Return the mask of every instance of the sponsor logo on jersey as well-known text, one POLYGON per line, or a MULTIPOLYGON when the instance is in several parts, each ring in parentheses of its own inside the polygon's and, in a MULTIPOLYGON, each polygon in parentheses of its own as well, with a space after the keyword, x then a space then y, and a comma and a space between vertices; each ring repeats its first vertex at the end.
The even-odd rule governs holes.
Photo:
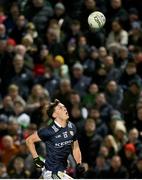
POLYGON ((73 141, 74 140, 69 140, 67 141, 61 142, 59 143, 55 143, 55 146, 58 148, 60 148, 66 145, 70 145, 73 141))
POLYGON ((70 135, 73 136, 74 134, 74 132, 73 131, 69 131, 70 135))

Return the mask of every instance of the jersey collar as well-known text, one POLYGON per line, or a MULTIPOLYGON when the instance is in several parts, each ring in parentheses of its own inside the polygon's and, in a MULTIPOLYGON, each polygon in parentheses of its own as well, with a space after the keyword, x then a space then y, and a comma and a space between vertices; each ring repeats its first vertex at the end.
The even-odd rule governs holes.
POLYGON ((62 127, 55 119, 54 122, 57 126, 61 128, 62 127))

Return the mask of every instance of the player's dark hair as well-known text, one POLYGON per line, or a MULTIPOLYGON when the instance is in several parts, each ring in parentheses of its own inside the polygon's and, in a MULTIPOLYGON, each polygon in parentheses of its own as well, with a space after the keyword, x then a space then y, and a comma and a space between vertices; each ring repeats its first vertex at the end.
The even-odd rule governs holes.
POLYGON ((55 99, 55 101, 50 103, 48 109, 47 108, 47 113, 49 117, 49 118, 53 119, 53 117, 52 117, 55 107, 61 102, 57 99, 55 99))

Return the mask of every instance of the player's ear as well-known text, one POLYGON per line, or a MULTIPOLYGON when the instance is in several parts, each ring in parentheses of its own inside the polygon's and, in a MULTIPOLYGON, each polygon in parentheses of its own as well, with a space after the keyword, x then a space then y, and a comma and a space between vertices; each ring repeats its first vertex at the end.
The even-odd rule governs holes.
POLYGON ((52 115, 53 118, 56 118, 56 112, 54 111, 52 115))

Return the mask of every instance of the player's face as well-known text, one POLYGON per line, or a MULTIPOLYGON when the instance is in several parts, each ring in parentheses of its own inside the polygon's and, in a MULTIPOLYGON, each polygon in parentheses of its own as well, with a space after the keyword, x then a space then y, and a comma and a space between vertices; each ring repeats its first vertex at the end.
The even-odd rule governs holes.
POLYGON ((65 106, 61 103, 60 103, 56 106, 55 111, 55 113, 54 113, 56 117, 63 119, 68 119, 69 117, 68 111, 67 110, 65 106))

